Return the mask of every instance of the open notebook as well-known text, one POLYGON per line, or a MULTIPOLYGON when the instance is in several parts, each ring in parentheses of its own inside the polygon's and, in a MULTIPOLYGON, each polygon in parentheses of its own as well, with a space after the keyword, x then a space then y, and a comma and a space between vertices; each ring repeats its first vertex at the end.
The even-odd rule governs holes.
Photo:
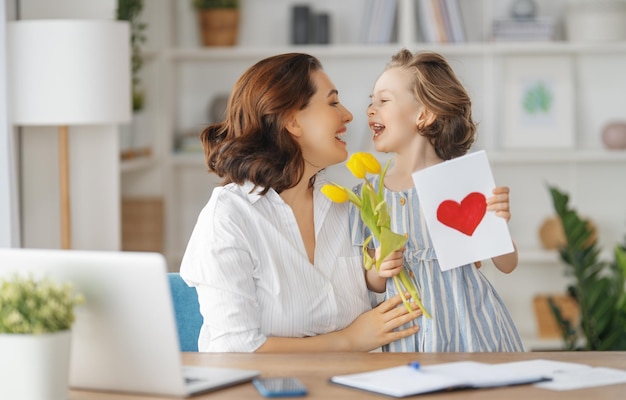
POLYGON ((72 340, 70 370, 70 387, 108 391, 143 393, 184 397, 196 393, 213 390, 252 380, 260 372, 252 370, 194 367, 182 366, 171 296, 166 274, 167 270, 164 257, 158 253, 134 252, 23 249, 0 249, 0 276, 7 277, 18 271, 23 274, 33 273, 36 278, 46 276, 59 282, 71 281, 76 290, 84 295, 86 303, 76 308, 76 320, 72 328, 72 340))
POLYGON ((426 366, 406 365, 360 373, 336 376, 331 377, 330 382, 363 390, 395 397, 403 397, 435 392, 464 389, 475 389, 526 384, 544 381, 551 378, 540 372, 526 369, 518 369, 513 366, 508 366, 467 361, 463 361, 426 366))

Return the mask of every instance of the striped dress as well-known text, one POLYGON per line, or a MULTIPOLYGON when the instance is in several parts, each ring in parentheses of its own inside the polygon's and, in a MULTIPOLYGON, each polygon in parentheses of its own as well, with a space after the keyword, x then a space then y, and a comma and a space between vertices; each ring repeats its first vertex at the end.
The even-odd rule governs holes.
MULTIPOLYGON (((441 271, 427 230, 425 218, 422 213, 416 189, 412 188, 404 192, 393 192, 385 189, 385 199, 389 207, 392 230, 398 233, 408 233, 409 237, 404 254, 404 262, 414 274, 417 288, 425 308, 431 313, 432 319, 421 317, 415 321, 420 325, 420 330, 417 334, 382 347, 384 351, 402 352, 486 352, 523 351, 522 343, 516 328, 502 300, 495 289, 481 271, 472 265, 467 265, 447 271, 441 271)), ((364 239, 370 236, 370 231, 361 221, 357 209, 353 206, 350 213, 352 241, 355 246, 362 246, 364 239)), ((393 297, 397 293, 393 281, 388 279, 385 298, 393 297)), ((354 191, 360 194, 361 188, 360 184, 354 191)), ((373 183, 378 186, 377 176, 373 183)))

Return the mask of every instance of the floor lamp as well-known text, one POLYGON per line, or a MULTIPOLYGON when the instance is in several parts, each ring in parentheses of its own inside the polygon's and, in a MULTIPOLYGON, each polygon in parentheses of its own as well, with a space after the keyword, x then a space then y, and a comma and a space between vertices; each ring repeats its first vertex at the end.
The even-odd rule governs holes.
POLYGON ((61 248, 71 249, 71 217, 69 179, 69 127, 77 125, 111 125, 129 122, 131 118, 130 59, 130 36, 128 23, 110 20, 21 20, 8 23, 8 78, 10 90, 10 109, 12 124, 18 126, 57 126, 59 139, 59 174, 61 229, 61 248))

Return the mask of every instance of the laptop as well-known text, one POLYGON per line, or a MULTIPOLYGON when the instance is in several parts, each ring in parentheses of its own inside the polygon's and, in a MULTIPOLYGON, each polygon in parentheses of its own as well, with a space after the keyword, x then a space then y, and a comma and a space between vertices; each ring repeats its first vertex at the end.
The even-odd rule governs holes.
POLYGON ((70 374, 70 387, 80 389, 185 397, 250 381, 260 375, 259 371, 239 369, 183 366, 181 356, 165 259, 160 253, 68 250, 21 249, 0 249, 0 277, 8 277, 18 271, 25 274, 31 273, 35 278, 48 277, 60 283, 68 281, 85 297, 85 302, 76 308, 76 320, 72 327, 70 374))

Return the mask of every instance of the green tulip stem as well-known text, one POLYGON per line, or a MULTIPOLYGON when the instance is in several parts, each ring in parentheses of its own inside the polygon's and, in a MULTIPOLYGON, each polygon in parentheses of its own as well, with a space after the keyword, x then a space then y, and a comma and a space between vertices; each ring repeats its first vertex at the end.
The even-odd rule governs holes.
POLYGON ((393 281, 396 287, 396 289, 400 296, 408 312, 412 312, 413 310, 411 307, 409 302, 405 295, 400 282, 397 275, 393 277, 393 281))
POLYGON ((402 286, 410 293, 412 298, 417 305, 422 311, 423 314, 426 318, 431 319, 431 316, 422 304, 416 288, 407 273, 406 268, 403 268, 399 274, 393 278, 399 277, 400 281, 402 282, 402 286))

